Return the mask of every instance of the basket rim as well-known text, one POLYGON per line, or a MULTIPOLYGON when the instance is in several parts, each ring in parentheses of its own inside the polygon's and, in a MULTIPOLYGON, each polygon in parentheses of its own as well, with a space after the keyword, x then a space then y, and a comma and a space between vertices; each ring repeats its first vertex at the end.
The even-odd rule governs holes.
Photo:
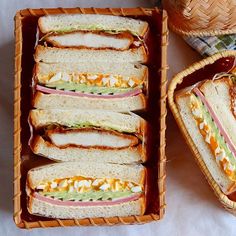
POLYGON ((168 24, 171 30, 172 30, 176 33, 180 35, 185 36, 192 37, 190 36, 197 37, 214 36, 227 35, 236 34, 236 29, 220 30, 185 30, 180 27, 177 27, 174 23, 169 20, 168 24))
POLYGON ((107 225, 128 224, 141 224, 159 220, 163 217, 165 210, 166 203, 165 202, 165 164, 166 160, 165 151, 165 134, 166 126, 165 122, 166 114, 166 99, 167 95, 166 93, 167 77, 166 73, 167 67, 166 63, 167 51, 167 37, 168 33, 167 24, 167 14, 165 10, 160 10, 157 8, 146 8, 139 7, 135 8, 55 8, 25 9, 17 11, 14 18, 15 22, 15 64, 14 97, 14 199, 14 210, 13 219, 17 227, 26 229, 42 227, 71 226, 107 225), (20 95, 21 85, 21 71, 22 39, 22 18, 29 16, 39 16, 49 14, 67 14, 69 13, 74 14, 78 13, 87 14, 91 13, 94 14, 109 14, 126 16, 131 15, 148 15, 154 12, 162 15, 162 30, 161 55, 162 59, 160 72, 161 74, 161 97, 160 101, 161 105, 160 132, 160 145, 159 150, 160 158, 158 162, 158 185, 160 190, 158 197, 159 204, 158 214, 148 214, 141 216, 115 217, 104 218, 104 217, 95 218, 77 219, 63 220, 65 219, 54 219, 43 221, 37 221, 29 222, 21 219, 21 214, 22 210, 20 201, 21 195, 20 181, 21 177, 21 173, 20 169, 21 163, 21 159, 20 155, 21 149, 21 144, 20 135, 21 129, 20 125, 21 105, 21 99, 20 95))
POLYGON ((178 109, 176 104, 174 100, 174 93, 177 86, 182 83, 185 77, 191 74, 207 65, 214 64, 218 60, 222 58, 227 57, 236 56, 236 51, 228 50, 229 51, 224 51, 213 55, 193 64, 184 70, 175 75, 172 79, 168 87, 167 96, 168 94, 168 100, 169 106, 174 117, 181 132, 191 151, 194 157, 194 158, 201 170, 214 192, 217 197, 226 209, 233 211, 236 211, 236 202, 229 199, 227 195, 223 193, 218 185, 212 177, 199 152, 196 146, 189 135, 187 130, 182 120, 178 109))

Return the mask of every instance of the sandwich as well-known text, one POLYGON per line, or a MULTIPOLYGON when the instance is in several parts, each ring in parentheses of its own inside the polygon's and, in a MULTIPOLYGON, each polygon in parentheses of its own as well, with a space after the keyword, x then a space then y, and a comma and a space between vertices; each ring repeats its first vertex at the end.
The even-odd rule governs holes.
POLYGON ((140 64, 148 62, 148 54, 145 43, 145 38, 148 34, 148 23, 141 20, 118 16, 106 15, 80 14, 63 14, 61 15, 50 15, 40 17, 38 23, 39 34, 41 38, 36 46, 34 58, 36 63, 34 68, 33 87, 35 92, 33 102, 34 108, 47 109, 57 108, 66 109, 95 109, 110 110, 122 112, 145 110, 147 106, 147 92, 148 70, 147 66, 140 64))
POLYGON ((140 165, 123 165, 103 163, 87 162, 66 162, 47 165, 31 169, 28 173, 26 186, 28 209, 30 214, 53 218, 68 219, 75 219, 95 217, 109 217, 120 216, 143 215, 145 211, 145 198, 146 176, 146 171, 144 167, 140 165))
POLYGON ((68 110, 52 109, 50 110, 36 109, 29 112, 29 121, 30 125, 33 129, 33 135, 29 143, 34 153, 58 161, 94 161, 103 162, 122 163, 145 162, 147 157, 146 154, 146 139, 147 125, 145 120, 134 114, 124 114, 110 111, 96 110, 68 110))
POLYGON ((236 191, 236 114, 235 91, 236 79, 235 68, 233 72, 216 74, 212 80, 206 80, 198 83, 191 87, 186 88, 177 92, 175 95, 175 99, 182 119, 190 136, 202 158, 212 177, 225 194, 229 194, 236 191))
POLYGON ((69 47, 80 48, 105 49, 125 50, 138 47, 143 44, 144 37, 147 35, 148 29, 148 23, 140 20, 119 16, 86 14, 68 14, 64 15, 51 15, 40 17, 38 22, 38 26, 42 41, 48 45, 55 47, 64 48, 69 47))
POLYGON ((122 63, 118 64, 110 63, 87 61, 88 62, 70 63, 69 67, 67 63, 61 63, 49 64, 41 62, 35 64, 33 85, 35 92, 33 102, 33 107, 43 109, 53 109, 57 108, 66 109, 93 109, 112 110, 122 112, 141 110, 146 110, 147 94, 148 68, 145 66, 140 64, 122 63))

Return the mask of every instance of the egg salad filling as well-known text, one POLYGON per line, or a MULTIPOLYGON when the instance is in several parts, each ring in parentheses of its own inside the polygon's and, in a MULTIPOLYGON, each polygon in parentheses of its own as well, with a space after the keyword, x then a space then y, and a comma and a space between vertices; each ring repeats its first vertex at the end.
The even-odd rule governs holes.
POLYGON ((75 201, 98 201, 111 200, 119 198, 127 197, 133 194, 142 193, 143 191, 143 187, 134 183, 126 181, 123 181, 119 179, 99 178, 90 178, 79 176, 70 178, 56 179, 52 181, 44 182, 40 183, 36 188, 36 191, 40 194, 44 196, 49 197, 60 200, 75 201))
POLYGON ((134 77, 126 77, 119 75, 100 74, 84 73, 69 73, 60 72, 56 73, 52 73, 48 75, 42 76, 38 76, 37 78, 39 83, 48 87, 54 87, 59 86, 58 90, 59 89, 63 89, 63 86, 67 87, 71 87, 71 89, 75 89, 79 87, 79 85, 83 87, 84 88, 87 86, 101 87, 110 88, 114 90, 114 88, 118 88, 127 91, 126 89, 141 88, 143 87, 144 81, 136 78, 134 77))
POLYGON ((235 173, 236 163, 235 157, 233 155, 221 134, 220 134, 219 130, 216 125, 205 106, 202 102, 196 95, 192 94, 191 96, 190 103, 190 108, 194 118, 202 136, 209 147, 217 162, 217 163, 227 176, 234 180, 236 179, 235 173))

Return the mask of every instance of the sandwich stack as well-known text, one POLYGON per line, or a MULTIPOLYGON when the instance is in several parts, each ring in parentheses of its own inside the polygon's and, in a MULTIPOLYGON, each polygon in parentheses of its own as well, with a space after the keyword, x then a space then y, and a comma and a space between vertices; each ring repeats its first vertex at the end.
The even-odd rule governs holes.
POLYGON ((146 147, 147 124, 145 120, 130 111, 144 111, 147 105, 148 85, 148 68, 143 64, 147 62, 147 53, 144 42, 148 31, 148 22, 125 17, 105 15, 76 14, 74 15, 50 15, 41 17, 38 22, 39 38, 35 51, 35 65, 32 85, 33 89, 33 108, 29 114, 29 122, 32 129, 32 135, 29 144, 34 153, 56 161, 57 163, 32 169, 28 172, 26 188, 28 199, 28 209, 31 214, 63 219, 76 218, 143 215, 145 211, 146 169, 142 164, 147 160, 146 147))
POLYGON ((70 109, 99 109, 126 112, 146 109, 146 104, 148 69, 146 66, 141 64, 147 62, 147 55, 143 41, 148 32, 148 23, 146 22, 129 18, 116 16, 81 14, 72 15, 46 16, 39 19, 39 38, 41 45, 36 46, 35 57, 35 62, 34 81, 36 93, 33 102, 34 108, 47 109, 55 108, 70 109))

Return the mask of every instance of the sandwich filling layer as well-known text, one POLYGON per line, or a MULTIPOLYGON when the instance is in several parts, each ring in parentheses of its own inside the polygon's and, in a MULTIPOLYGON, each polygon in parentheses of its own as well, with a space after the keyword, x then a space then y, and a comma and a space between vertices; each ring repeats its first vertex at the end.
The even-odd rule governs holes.
MULTIPOLYGON (((46 41, 54 46, 61 47, 70 47, 87 48, 91 48, 100 49, 107 48, 119 50, 125 50, 129 49, 131 45, 132 45, 134 40, 132 36, 128 33, 115 34, 101 33, 88 32, 78 31, 78 32, 50 35, 42 38, 42 40, 46 41)), ((141 43, 142 42, 136 41, 135 40, 135 44, 140 45, 141 43)))
POLYGON ((54 145, 60 148, 72 147, 89 148, 114 149, 121 149, 138 146, 142 141, 142 136, 138 134, 134 133, 123 132, 122 130, 117 130, 113 127, 96 127, 88 123, 83 123, 72 126, 74 127, 65 127, 54 124, 46 126, 38 131, 42 136, 45 140, 47 140, 54 145))
POLYGON ((230 146, 230 141, 228 137, 223 134, 226 134, 222 131, 221 126, 215 116, 211 114, 212 110, 209 110, 209 104, 206 105, 206 101, 204 100, 203 95, 201 97, 201 92, 196 88, 193 90, 195 94, 191 94, 190 103, 190 108, 193 116, 195 120, 201 134, 205 141, 208 145, 212 153, 215 158, 217 163, 224 173, 232 180, 236 180, 235 171, 236 166, 235 151, 231 145, 230 146), (204 104, 203 99, 205 102, 204 104))
POLYGON ((59 129, 49 130, 46 132, 46 136, 49 137, 52 143, 59 147, 63 147, 71 145, 73 145, 85 147, 101 147, 122 148, 131 147, 137 145, 139 142, 138 138, 132 135, 127 134, 123 134, 115 131, 108 131, 89 128, 83 128, 85 129, 69 130, 65 130, 59 129))
POLYGON ((137 184, 132 182, 127 181, 123 181, 119 179, 101 178, 91 178, 80 176, 75 176, 75 177, 59 179, 55 179, 52 181, 46 181, 41 183, 34 189, 32 191, 33 196, 43 201, 58 205, 77 206, 88 206, 105 205, 109 205, 123 203, 129 201, 133 201, 139 199, 142 195, 144 191, 143 186, 137 184))
POLYGON ((37 75, 37 83, 36 90, 47 93, 56 93, 57 91, 61 91, 70 95, 84 96, 113 97, 118 97, 133 96, 137 95, 141 93, 144 86, 144 78, 141 80, 137 78, 133 77, 125 77, 121 75, 98 74, 80 73, 71 73, 60 72, 56 73, 53 73, 46 75, 41 76, 37 75))

